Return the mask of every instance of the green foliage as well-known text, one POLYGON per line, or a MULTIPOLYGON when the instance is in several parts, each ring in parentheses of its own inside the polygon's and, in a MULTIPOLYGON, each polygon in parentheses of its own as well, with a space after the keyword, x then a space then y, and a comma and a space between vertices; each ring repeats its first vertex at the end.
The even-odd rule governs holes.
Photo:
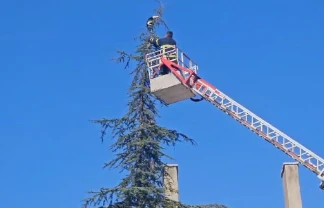
MULTIPOLYGON (((172 208, 176 207, 183 208, 226 208, 220 205, 190 206, 168 200, 164 195, 164 191, 162 182, 165 164, 162 159, 168 158, 172 158, 163 152, 164 148, 168 146, 174 146, 178 143, 183 141, 195 144, 193 140, 187 136, 173 129, 169 129, 158 125, 155 118, 159 115, 156 106, 156 102, 160 102, 150 93, 149 85, 148 72, 144 57, 149 52, 154 51, 148 43, 149 37, 155 33, 144 32, 135 39, 140 43, 133 55, 124 51, 117 51, 118 55, 114 60, 125 65, 127 69, 133 61, 137 66, 132 70, 133 80, 129 89, 129 93, 128 111, 122 118, 108 119, 105 118, 92 121, 102 126, 101 139, 103 140, 108 130, 111 130, 112 136, 115 141, 110 148, 115 154, 115 158, 105 164, 105 167, 112 168, 117 168, 128 173, 118 185, 112 188, 102 188, 98 191, 90 192, 91 196, 84 201, 83 208, 97 207, 98 208, 157 208, 155 207, 172 208)), ((162 9, 161 4, 156 11, 157 15, 162 16, 162 9)), ((166 26, 164 22, 159 21, 155 26, 166 26)))

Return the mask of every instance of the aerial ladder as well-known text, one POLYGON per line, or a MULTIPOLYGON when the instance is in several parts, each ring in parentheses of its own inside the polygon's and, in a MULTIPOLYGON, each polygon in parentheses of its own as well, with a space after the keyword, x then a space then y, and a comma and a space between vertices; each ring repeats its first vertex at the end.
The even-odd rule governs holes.
POLYGON ((321 181, 319 188, 324 190, 324 159, 314 153, 252 112, 234 100, 214 86, 198 76, 198 65, 183 52, 179 48, 175 47, 167 52, 159 50, 146 54, 145 58, 148 70, 150 81, 150 87, 151 91, 156 97, 167 105, 179 102, 188 99, 196 101, 195 96, 200 96, 202 100, 206 100, 246 127, 271 144, 292 158, 312 172, 316 174, 321 181), (164 75, 159 75, 159 71, 163 67, 167 67, 171 73, 164 75))

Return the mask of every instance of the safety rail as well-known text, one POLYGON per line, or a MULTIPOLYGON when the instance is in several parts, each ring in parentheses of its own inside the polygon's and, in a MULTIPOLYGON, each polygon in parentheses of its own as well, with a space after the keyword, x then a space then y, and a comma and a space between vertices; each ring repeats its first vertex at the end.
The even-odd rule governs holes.
POLYGON ((182 51, 179 48, 175 47, 173 48, 168 48, 168 51, 162 49, 146 54, 146 57, 145 57, 147 65, 149 69, 149 75, 150 79, 156 78, 159 70, 162 62, 161 61, 161 57, 165 57, 169 60, 181 66, 189 69, 194 71, 196 74, 198 70, 198 65, 193 61, 182 51))

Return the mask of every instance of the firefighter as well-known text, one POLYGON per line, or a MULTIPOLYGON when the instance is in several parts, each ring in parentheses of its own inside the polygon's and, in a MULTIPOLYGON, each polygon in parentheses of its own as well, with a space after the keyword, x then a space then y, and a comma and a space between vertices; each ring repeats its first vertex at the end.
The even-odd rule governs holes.
POLYGON ((150 38, 149 42, 153 44, 156 47, 163 46, 167 47, 171 47, 176 46, 176 42, 173 38, 173 32, 171 31, 167 31, 165 37, 163 38, 150 38))
MULTIPOLYGON (((177 63, 177 59, 175 47, 176 47, 176 42, 173 38, 173 32, 171 31, 167 31, 166 34, 164 38, 150 38, 149 41, 152 44, 157 48, 159 47, 162 49, 162 53, 165 54, 166 54, 165 57, 170 60, 171 60, 176 63, 177 63), (167 54, 168 51, 172 51, 172 53, 167 54)), ((160 75, 164 75, 169 73, 170 71, 167 67, 163 66, 162 66, 160 71, 160 75)))

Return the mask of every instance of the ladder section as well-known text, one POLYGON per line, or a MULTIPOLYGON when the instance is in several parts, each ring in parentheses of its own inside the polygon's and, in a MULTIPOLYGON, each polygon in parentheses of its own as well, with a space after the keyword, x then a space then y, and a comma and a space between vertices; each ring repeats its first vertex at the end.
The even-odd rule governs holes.
MULTIPOLYGON (((320 157, 299 143, 244 107, 201 78, 197 75, 198 65, 192 61, 189 57, 178 48, 174 48, 174 50, 169 51, 166 53, 160 50, 150 53, 146 55, 146 61, 149 69, 150 77, 150 81, 161 79, 157 73, 162 65, 166 66, 178 80, 179 82, 178 86, 182 85, 189 90, 192 94, 190 94, 166 103, 174 103, 194 95, 199 95, 212 104, 258 135, 295 160, 317 175, 321 182, 320 188, 324 190, 324 159, 320 157), (174 54, 173 59, 168 58, 169 53, 174 54)), ((177 90, 170 90, 167 92, 160 93, 166 95, 177 90)), ((161 98, 163 96, 155 92, 156 96, 161 98)), ((167 84, 168 80, 160 80, 167 84)))
POLYGON ((318 176, 322 181, 322 189, 324 189, 324 159, 323 159, 282 132, 247 109, 226 95, 204 80, 200 79, 194 84, 193 88, 194 92, 200 95, 227 114, 251 130, 258 135, 263 138, 288 155, 310 170, 318 176))
MULTIPOLYGON (((149 72, 149 75, 150 79, 154 79, 154 78, 158 77, 158 73, 160 69, 161 65, 163 65, 162 59, 160 58, 164 58, 184 68, 189 69, 197 73, 198 69, 198 65, 188 56, 181 50, 179 48, 175 47, 174 48, 170 48, 166 50, 160 49, 150 53, 146 54, 146 57, 145 57, 149 72)), ((187 72, 183 70, 182 69, 182 73, 187 74, 187 72)))

